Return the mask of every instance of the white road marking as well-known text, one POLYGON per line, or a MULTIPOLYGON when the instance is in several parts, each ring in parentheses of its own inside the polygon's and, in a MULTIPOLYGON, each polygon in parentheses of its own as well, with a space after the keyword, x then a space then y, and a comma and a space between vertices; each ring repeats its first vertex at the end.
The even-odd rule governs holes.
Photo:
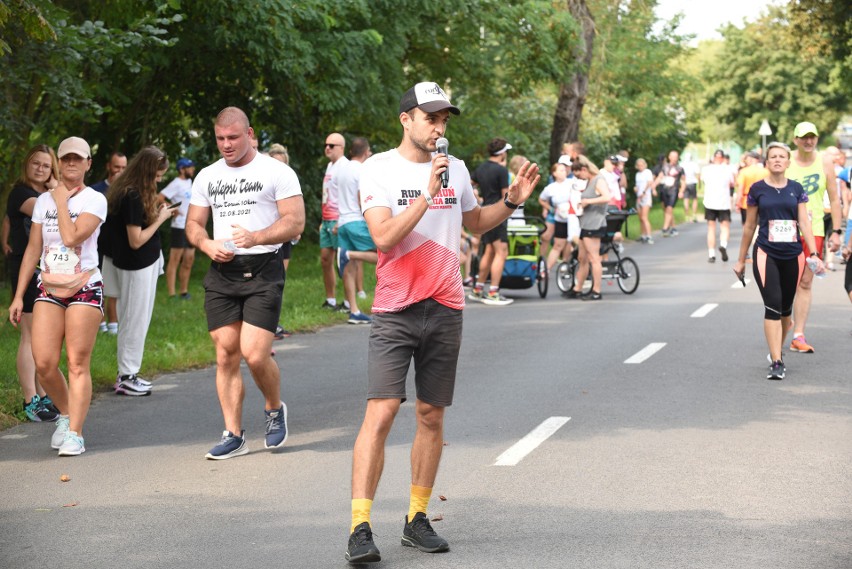
POLYGON ((495 462, 495 466, 512 466, 516 465, 527 455, 534 450, 566 423, 570 420, 570 417, 550 417, 543 422, 523 438, 499 456, 495 462))
POLYGON ((666 345, 666 343, 652 343, 647 346, 623 362, 629 364, 637 364, 645 361, 666 345))
MULTIPOLYGON (((738 280, 733 283, 730 288, 745 288, 745 286, 738 280)), ((748 284, 748 283, 752 282, 750 278, 745 278, 745 283, 748 284)))
POLYGON ((168 390, 173 389, 178 387, 178 385, 176 384, 160 384, 156 383, 155 385, 154 383, 154 388, 158 391, 168 390))
POLYGON ((719 305, 715 303, 709 303, 704 305, 690 315, 693 318, 700 318, 704 317, 719 305))
POLYGON ((26 434, 11 434, 9 435, 5 435, 1 437, 0 438, 8 440, 21 439, 27 438, 29 436, 26 434))

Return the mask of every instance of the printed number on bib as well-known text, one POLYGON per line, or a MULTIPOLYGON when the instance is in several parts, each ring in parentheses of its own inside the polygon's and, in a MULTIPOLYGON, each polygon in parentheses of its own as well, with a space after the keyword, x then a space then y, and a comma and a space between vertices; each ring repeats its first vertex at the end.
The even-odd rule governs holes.
POLYGON ((798 238, 796 221, 792 220, 769 220, 768 227, 769 231, 768 232, 769 241, 779 243, 788 243, 795 242, 798 238))
POLYGON ((80 259, 75 249, 68 248, 63 245, 55 245, 48 247, 44 255, 45 263, 47 266, 47 272, 54 274, 74 274, 80 271, 80 259))

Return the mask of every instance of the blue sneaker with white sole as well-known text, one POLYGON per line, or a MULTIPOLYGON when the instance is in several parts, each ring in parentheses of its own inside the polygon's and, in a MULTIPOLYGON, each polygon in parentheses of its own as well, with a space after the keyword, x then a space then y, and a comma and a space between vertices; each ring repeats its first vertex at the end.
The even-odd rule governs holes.
POLYGON ((265 448, 277 448, 283 445, 286 441, 288 436, 287 421, 287 408, 283 401, 278 409, 265 411, 266 426, 265 443, 265 448))
POLYGON ((220 443, 211 449, 204 457, 212 460, 220 460, 227 459, 247 454, 249 451, 245 439, 245 430, 242 430, 238 436, 226 430, 223 433, 220 443))

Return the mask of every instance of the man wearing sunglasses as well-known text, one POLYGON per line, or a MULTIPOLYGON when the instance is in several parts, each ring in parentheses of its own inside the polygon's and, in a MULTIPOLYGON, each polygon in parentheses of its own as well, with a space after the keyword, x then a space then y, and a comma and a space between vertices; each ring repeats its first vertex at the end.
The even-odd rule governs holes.
POLYGON ((326 138, 324 152, 329 161, 323 181, 321 210, 322 218, 319 230, 320 236, 321 262, 326 299, 321 307, 333 310, 344 310, 343 306, 338 307, 336 299, 336 277, 334 265, 334 260, 338 246, 337 227, 339 216, 338 200, 339 196, 337 177, 342 168, 349 160, 344 156, 345 146, 345 139, 340 133, 331 133, 326 138))

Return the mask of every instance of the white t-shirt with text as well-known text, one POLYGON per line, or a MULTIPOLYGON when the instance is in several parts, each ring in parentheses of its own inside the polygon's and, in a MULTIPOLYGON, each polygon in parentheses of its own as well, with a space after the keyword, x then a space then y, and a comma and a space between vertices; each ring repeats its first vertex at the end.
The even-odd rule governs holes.
POLYGON ((189 207, 192 194, 192 179, 182 179, 178 177, 173 180, 159 193, 171 203, 181 202, 177 209, 177 215, 171 220, 171 227, 181 229, 185 228, 186 217, 189 207))
POLYGON ((89 187, 85 187, 68 200, 68 208, 72 221, 76 221, 81 214, 88 213, 97 217, 101 222, 92 234, 81 244, 71 248, 65 246, 60 235, 57 206, 50 192, 45 192, 38 197, 33 211, 32 222, 41 224, 43 245, 40 266, 43 272, 62 274, 75 274, 95 268, 89 279, 89 285, 102 279, 98 266, 99 261, 98 256, 97 241, 101 226, 107 215, 107 201, 104 195, 89 187))
MULTIPOLYGON (((202 207, 209 207, 212 211, 214 233, 213 238, 217 240, 227 240, 232 238, 232 225, 238 225, 252 232, 267 228, 280 219, 276 201, 298 196, 302 193, 297 175, 289 166, 271 157, 258 153, 250 163, 241 167, 229 167, 223 158, 200 171, 193 182, 191 204, 202 207)), ((247 249, 237 248, 236 254, 258 254, 276 251, 281 244, 262 244, 247 249)))

